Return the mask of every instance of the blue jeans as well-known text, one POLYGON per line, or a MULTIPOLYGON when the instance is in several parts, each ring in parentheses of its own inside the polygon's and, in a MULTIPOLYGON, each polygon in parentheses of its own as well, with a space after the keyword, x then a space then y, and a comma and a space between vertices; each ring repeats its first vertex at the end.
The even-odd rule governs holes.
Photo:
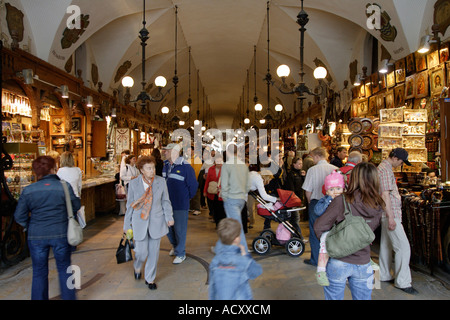
POLYGON ((326 301, 327 300, 343 300, 347 279, 353 300, 371 300, 371 296, 373 287, 373 270, 370 263, 363 265, 357 265, 344 262, 331 258, 330 257, 326 269, 327 275, 330 285, 323 288, 326 301))
POLYGON ((320 242, 318 238, 316 236, 314 229, 314 224, 316 220, 318 217, 314 212, 314 208, 318 201, 318 200, 314 199, 310 201, 308 209, 309 219, 309 228, 310 232, 309 236, 309 240, 311 251, 311 255, 310 260, 312 265, 317 266, 318 261, 318 257, 320 246, 320 242))
POLYGON ((58 272, 61 295, 62 300, 76 300, 75 288, 68 288, 67 281, 72 274, 71 272, 67 273, 67 269, 71 264, 71 258, 72 246, 68 245, 67 238, 60 238, 57 239, 28 240, 28 242, 32 263, 33 273, 31 299, 34 300, 48 300, 48 264, 50 247, 53 252, 58 272))
POLYGON ((241 244, 243 245, 247 252, 248 252, 248 248, 245 236, 242 225, 241 213, 246 203, 245 200, 241 199, 226 199, 228 200, 224 200, 224 207, 227 218, 232 218, 237 220, 241 225, 241 235, 240 233, 241 240, 241 244))
POLYGON ((188 220, 188 210, 173 210, 173 214, 174 224, 172 227, 169 227, 169 233, 167 234, 168 238, 174 249, 175 256, 181 257, 185 256, 186 252, 185 250, 188 220))

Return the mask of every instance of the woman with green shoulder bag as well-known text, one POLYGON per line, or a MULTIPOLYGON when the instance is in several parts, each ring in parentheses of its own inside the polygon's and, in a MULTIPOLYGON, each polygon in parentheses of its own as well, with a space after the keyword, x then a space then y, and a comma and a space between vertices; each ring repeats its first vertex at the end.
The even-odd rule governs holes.
MULTIPOLYGON (((370 163, 364 162, 357 165, 352 171, 348 188, 342 195, 335 198, 330 204, 324 214, 315 221, 314 228, 317 237, 320 239, 322 233, 334 228, 346 219, 345 213, 352 215, 354 217, 362 217, 369 226, 372 231, 380 225, 381 217, 385 205, 379 193, 379 181, 376 166, 370 163)), ((370 258, 370 243, 355 252, 343 257, 333 257, 329 250, 330 257, 326 269, 327 275, 329 282, 329 286, 324 286, 325 300, 343 300, 347 279, 353 300, 370 300, 371 298, 373 284, 373 270, 370 258)), ((327 246, 335 244, 328 241, 334 241, 327 235, 327 246)), ((361 238, 361 243, 366 239, 361 238)))

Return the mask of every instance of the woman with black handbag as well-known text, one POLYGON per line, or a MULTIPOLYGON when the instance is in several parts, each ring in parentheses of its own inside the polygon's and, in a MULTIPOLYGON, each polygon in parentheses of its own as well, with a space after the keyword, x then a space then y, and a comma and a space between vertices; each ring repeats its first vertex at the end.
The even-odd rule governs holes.
MULTIPOLYGON (((315 221, 314 228, 316 235, 319 240, 323 232, 329 231, 335 224, 338 224, 344 220, 345 205, 347 203, 351 214, 356 217, 363 217, 373 231, 380 225, 381 217, 385 205, 383 200, 379 194, 379 181, 376 166, 370 163, 364 162, 357 165, 352 171, 349 185, 347 191, 342 195, 335 198, 330 204, 326 212, 315 221)), ((367 246, 347 256, 340 258, 332 258, 330 253, 330 258, 327 265, 327 275, 330 285, 324 287, 325 300, 343 300, 347 279, 353 300, 371 300, 372 288, 373 270, 370 258, 370 245, 367 246)))
POLYGON ((161 238, 169 232, 168 228, 174 224, 172 208, 165 179, 156 175, 156 162, 154 157, 148 156, 143 156, 138 159, 136 165, 141 174, 136 178, 130 181, 128 185, 128 194, 127 209, 124 220, 124 225, 123 229, 125 234, 129 229, 133 230, 135 255, 134 266, 134 276, 137 280, 141 278, 141 270, 145 262, 145 270, 144 275, 146 283, 151 291, 157 289, 155 281, 157 264, 159 256, 161 238))

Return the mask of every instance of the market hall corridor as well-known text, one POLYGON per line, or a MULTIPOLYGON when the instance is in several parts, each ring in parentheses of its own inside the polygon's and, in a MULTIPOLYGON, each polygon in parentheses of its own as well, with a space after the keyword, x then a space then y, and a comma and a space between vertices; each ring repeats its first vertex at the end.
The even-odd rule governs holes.
MULTIPOLYGON (((214 223, 210 221, 207 210, 202 210, 201 214, 197 216, 190 214, 189 219, 186 251, 187 259, 179 265, 172 264, 173 257, 169 256, 170 244, 166 236, 162 240, 156 279, 158 290, 149 290, 143 280, 134 280, 132 262, 116 264, 115 253, 122 235, 123 218, 112 213, 99 215, 84 229, 85 240, 72 255, 72 264, 80 267, 81 275, 81 288, 76 295, 78 300, 208 300, 208 267, 213 257, 211 250, 217 239, 214 223)), ((288 256, 284 248, 274 246, 267 256, 251 255, 263 266, 263 274, 251 282, 255 300, 324 300, 323 289, 316 283, 315 274, 316 268, 302 262, 310 256, 310 247, 307 243, 305 252, 299 259, 288 256)), ((450 277, 444 273, 443 277, 433 277, 426 273, 412 270, 413 286, 420 292, 417 296, 409 295, 397 289, 390 283, 381 282, 380 289, 373 289, 372 300, 450 300, 450 277)), ((30 300, 32 272, 30 257, 16 265, 0 272, 0 300, 30 300)), ((54 260, 50 258, 49 269, 49 299, 60 299, 58 277, 54 260)), ((263 228, 263 219, 258 216, 254 228, 248 230, 246 237, 250 248, 252 242, 263 228)), ((301 222, 303 235, 307 238, 309 233, 307 222, 301 222)), ((350 290, 346 289, 345 300, 351 300, 350 290)), ((372 258, 377 263, 378 257, 373 249, 372 258)), ((272 230, 276 230, 277 223, 272 222, 272 230)))

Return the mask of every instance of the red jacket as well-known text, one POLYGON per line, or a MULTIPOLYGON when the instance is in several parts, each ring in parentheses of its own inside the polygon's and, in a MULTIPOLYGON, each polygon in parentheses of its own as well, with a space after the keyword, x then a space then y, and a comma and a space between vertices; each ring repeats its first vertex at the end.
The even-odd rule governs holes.
MULTIPOLYGON (((207 198, 211 200, 214 200, 215 196, 215 194, 211 194, 207 192, 209 183, 211 181, 219 182, 219 180, 221 172, 221 168, 220 167, 218 175, 216 175, 216 166, 214 165, 208 169, 208 172, 203 192, 206 194, 207 198)), ((223 201, 222 198, 219 197, 218 199, 219 201, 223 201)), ((220 186, 219 184, 219 188, 220 190, 220 186)))

